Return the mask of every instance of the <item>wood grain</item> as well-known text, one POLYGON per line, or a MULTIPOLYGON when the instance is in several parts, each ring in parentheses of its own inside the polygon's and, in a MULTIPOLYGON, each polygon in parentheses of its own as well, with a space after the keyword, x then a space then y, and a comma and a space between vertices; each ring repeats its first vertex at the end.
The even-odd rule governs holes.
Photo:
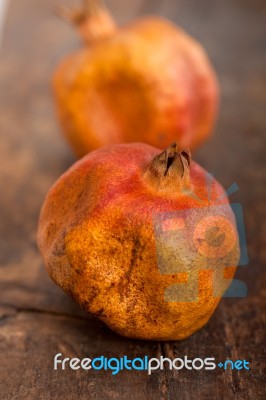
POLYGON ((117 336, 101 323, 84 313, 48 279, 36 245, 36 230, 39 211, 47 190, 54 182, 75 160, 60 134, 55 117, 50 87, 50 76, 58 61, 67 53, 79 46, 77 38, 70 27, 58 20, 53 14, 54 1, 12 0, 9 10, 0 62, 0 194, 0 264, 0 394, 4 400, 61 399, 174 399, 266 399, 265 370, 266 279, 265 268, 266 256, 265 235, 266 187, 265 183, 266 79, 265 75, 266 9, 264 0, 219 0, 140 1, 128 4, 117 0, 107 2, 119 21, 124 22, 141 12, 158 13, 181 25, 204 44, 218 72, 222 88, 221 112, 215 135, 194 157, 227 187, 236 181, 240 189, 230 200, 243 204, 250 261, 248 266, 239 268, 238 278, 247 282, 249 293, 246 299, 223 299, 218 309, 206 327, 183 342, 161 343, 133 341, 117 336), (53 357, 58 351, 69 357, 93 357, 101 355, 119 357, 123 355, 135 356, 202 357, 212 356, 219 360, 229 358, 250 360, 251 371, 225 371, 218 369, 214 371, 160 371, 148 376, 139 370, 133 373, 127 371, 115 376, 105 372, 53 371, 53 357))

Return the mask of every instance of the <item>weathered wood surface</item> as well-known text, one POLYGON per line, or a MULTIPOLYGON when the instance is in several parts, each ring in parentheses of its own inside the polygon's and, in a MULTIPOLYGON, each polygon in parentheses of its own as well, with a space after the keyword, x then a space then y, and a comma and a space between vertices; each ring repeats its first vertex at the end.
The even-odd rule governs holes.
POLYGON ((50 76, 57 62, 62 56, 78 46, 78 41, 72 29, 53 16, 54 1, 12 0, 9 10, 0 62, 0 149, 1 153, 0 186, 0 258, 0 397, 5 400, 16 399, 132 399, 265 399, 265 322, 266 279, 265 268, 266 256, 265 235, 266 187, 265 183, 266 81, 265 73, 266 9, 265 0, 179 0, 121 2, 117 0, 107 2, 119 21, 123 22, 140 13, 159 13, 180 24, 204 44, 219 74, 222 87, 222 101, 221 112, 215 136, 195 157, 204 167, 215 174, 226 188, 235 181, 241 190, 232 196, 232 202, 241 202, 244 208, 247 237, 250 260, 249 265, 240 269, 238 277, 247 283, 249 292, 246 299, 224 299, 206 327, 185 341, 178 343, 160 343, 133 341, 117 336, 101 323, 85 314, 48 279, 36 246, 36 228, 39 211, 46 192, 51 185, 75 160, 60 135, 54 114, 50 88, 50 76), (214 371, 160 371, 149 377, 145 372, 123 372, 113 378, 109 372, 89 373, 77 371, 53 371, 52 360, 57 351, 69 357, 122 356, 157 356, 162 354, 174 357, 187 355, 192 358, 212 356, 222 360, 228 358, 250 360, 251 371, 225 371, 218 369, 214 371))

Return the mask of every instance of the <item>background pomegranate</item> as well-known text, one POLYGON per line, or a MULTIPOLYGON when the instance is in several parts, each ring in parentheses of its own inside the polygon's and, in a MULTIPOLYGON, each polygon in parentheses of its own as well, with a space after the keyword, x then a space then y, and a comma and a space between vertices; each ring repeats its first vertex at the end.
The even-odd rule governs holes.
POLYGON ((146 17, 134 21, 122 27, 117 27, 107 10, 102 6, 101 1, 87 0, 82 11, 78 12, 65 11, 64 16, 74 22, 83 39, 83 46, 60 63, 54 75, 54 89, 58 113, 65 136, 79 157, 94 149, 109 144, 140 141, 162 148, 177 140, 181 148, 188 147, 193 149, 200 145, 210 134, 216 117, 218 98, 218 87, 215 74, 201 45, 181 30, 168 21, 158 17, 146 17))

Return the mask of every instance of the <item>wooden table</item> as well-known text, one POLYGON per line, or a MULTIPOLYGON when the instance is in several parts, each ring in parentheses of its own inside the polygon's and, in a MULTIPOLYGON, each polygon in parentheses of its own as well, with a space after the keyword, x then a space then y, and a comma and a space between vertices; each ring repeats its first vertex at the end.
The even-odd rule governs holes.
POLYGON ((0 143, 1 159, 0 179, 1 229, 0 254, 1 259, 0 278, 0 397, 5 400, 56 399, 142 399, 227 399, 265 399, 265 322, 266 278, 265 269, 266 255, 265 236, 266 186, 265 182, 266 84, 265 72, 266 10, 265 0, 168 0, 124 2, 117 0, 107 2, 119 22, 124 22, 141 13, 152 12, 166 16, 182 26, 204 44, 218 72, 222 88, 221 112, 215 135, 194 157, 228 188, 235 181, 241 189, 231 197, 231 202, 239 202, 243 205, 250 261, 248 266, 239 268, 238 277, 248 284, 248 297, 243 299, 224 299, 206 327, 185 341, 172 343, 141 342, 122 338, 113 333, 102 323, 85 314, 61 291, 47 277, 36 243, 36 229, 39 211, 48 188, 75 160, 59 133, 54 111, 50 87, 50 76, 58 61, 66 54, 78 46, 78 40, 71 28, 53 16, 54 1, 12 0, 9 8, 0 63, 0 143), (69 357, 123 356, 134 357, 156 357, 162 355, 170 357, 214 357, 218 360, 233 359, 247 359, 250 363, 251 371, 223 370, 218 368, 213 371, 156 371, 150 376, 141 371, 125 371, 113 377, 110 372, 53 371, 53 357, 58 351, 69 357))

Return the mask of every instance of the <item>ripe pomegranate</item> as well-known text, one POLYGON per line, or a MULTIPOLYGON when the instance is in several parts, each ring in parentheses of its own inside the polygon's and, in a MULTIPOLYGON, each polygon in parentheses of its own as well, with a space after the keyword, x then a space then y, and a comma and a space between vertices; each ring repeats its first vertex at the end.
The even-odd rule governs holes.
POLYGON ((50 276, 63 290, 74 298, 84 309, 98 317, 117 333, 133 338, 159 340, 171 340, 184 339, 206 324, 230 283, 235 271, 239 256, 239 245, 234 216, 223 188, 214 179, 209 199, 206 186, 206 172, 197 164, 191 161, 189 151, 178 151, 176 145, 172 145, 163 152, 146 144, 132 143, 115 145, 94 151, 73 165, 55 184, 48 193, 41 212, 38 233, 38 243, 50 276))
POLYGON ((65 12, 66 17, 74 23, 83 38, 84 46, 61 62, 55 73, 53 83, 58 113, 65 136, 79 158, 92 150, 105 145, 139 141, 163 148, 173 141, 178 141, 181 147, 197 148, 210 134, 217 114, 218 90, 216 76, 202 47, 182 30, 166 20, 160 18, 148 17, 136 20, 122 27, 117 26, 108 12, 99 0, 86 0, 82 11, 72 12, 65 12))

